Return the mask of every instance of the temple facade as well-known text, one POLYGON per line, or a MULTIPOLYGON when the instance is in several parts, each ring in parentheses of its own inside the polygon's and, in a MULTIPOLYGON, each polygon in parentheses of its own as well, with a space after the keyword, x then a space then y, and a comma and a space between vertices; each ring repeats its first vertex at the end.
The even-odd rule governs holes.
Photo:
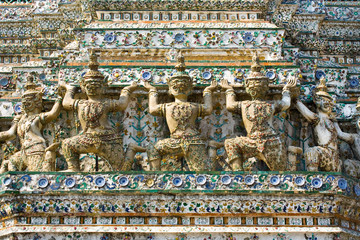
POLYGON ((203 0, 5 0, 0 2, 0 155, 0 239, 23 240, 45 240, 89 239, 93 240, 138 239, 196 240, 211 239, 242 240, 351 240, 360 239, 360 69, 360 2, 355 0, 203 0))

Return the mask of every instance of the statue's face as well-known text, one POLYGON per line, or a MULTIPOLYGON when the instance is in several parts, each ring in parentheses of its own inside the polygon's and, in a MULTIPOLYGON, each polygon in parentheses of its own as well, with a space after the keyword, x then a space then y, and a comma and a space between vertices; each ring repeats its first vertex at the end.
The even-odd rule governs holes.
POLYGON ((28 94, 22 97, 22 109, 26 112, 30 112, 35 110, 41 103, 42 99, 36 94, 28 94))
POLYGON ((333 101, 332 99, 326 97, 320 96, 317 101, 316 104, 320 111, 324 113, 331 114, 332 110, 334 106, 333 101))
POLYGON ((252 98, 263 97, 267 93, 268 89, 268 81, 264 80, 252 79, 248 80, 245 80, 246 91, 252 98))
POLYGON ((173 79, 169 88, 170 94, 172 94, 174 97, 183 95, 188 96, 190 93, 192 89, 192 86, 191 82, 181 79, 173 79))
POLYGON ((97 96, 102 94, 102 91, 103 87, 101 81, 100 81, 96 79, 86 79, 84 83, 84 87, 85 91, 88 96, 97 96))

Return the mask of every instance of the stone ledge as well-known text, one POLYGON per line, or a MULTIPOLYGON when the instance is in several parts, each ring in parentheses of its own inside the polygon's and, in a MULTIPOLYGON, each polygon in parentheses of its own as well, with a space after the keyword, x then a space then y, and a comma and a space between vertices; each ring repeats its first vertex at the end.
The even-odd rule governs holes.
POLYGON ((164 238, 162 234, 192 234, 257 233, 262 234, 287 232, 295 234, 309 232, 314 232, 323 234, 346 233, 352 236, 360 236, 360 206, 357 195, 354 191, 359 184, 358 180, 345 176, 340 173, 311 172, 146 172, 69 173, 55 172, 42 173, 27 172, 9 172, 0 176, 0 223, 2 227, 0 237, 7 237, 13 234, 28 239, 26 234, 35 233, 58 237, 59 233, 84 233, 89 234, 102 233, 107 234, 132 233, 136 235, 151 232, 164 238))
POLYGON ((78 194, 94 192, 100 192, 105 195, 123 193, 175 193, 198 194, 196 193, 239 194, 272 194, 276 193, 293 194, 318 194, 316 193, 339 195, 356 198, 360 197, 360 188, 358 180, 338 173, 314 172, 256 172, 252 173, 246 172, 137 172, 77 173, 51 172, 46 173, 28 172, 9 172, 4 174, 0 178, 0 192, 2 195, 7 194, 53 194, 78 194))

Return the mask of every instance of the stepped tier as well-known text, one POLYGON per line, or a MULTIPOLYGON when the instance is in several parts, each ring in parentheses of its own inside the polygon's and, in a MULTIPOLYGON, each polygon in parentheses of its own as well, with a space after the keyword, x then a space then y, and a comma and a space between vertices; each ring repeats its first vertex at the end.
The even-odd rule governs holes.
POLYGON ((65 234, 82 236, 87 233, 88 237, 83 239, 98 239, 102 235, 118 237, 114 239, 149 239, 150 235, 159 239, 175 239, 180 236, 195 239, 203 239, 205 235, 211 235, 218 239, 228 236, 239 237, 254 236, 275 236, 286 233, 290 237, 295 237, 302 233, 315 233, 321 239, 333 239, 332 236, 346 236, 360 236, 360 205, 357 201, 360 195, 359 181, 338 173, 272 172, 152 172, 70 173, 39 173, 9 172, 1 176, 1 219, 3 228, 1 232, 2 237, 10 236, 14 232, 19 239, 45 234, 49 240, 51 236, 57 239, 65 234))

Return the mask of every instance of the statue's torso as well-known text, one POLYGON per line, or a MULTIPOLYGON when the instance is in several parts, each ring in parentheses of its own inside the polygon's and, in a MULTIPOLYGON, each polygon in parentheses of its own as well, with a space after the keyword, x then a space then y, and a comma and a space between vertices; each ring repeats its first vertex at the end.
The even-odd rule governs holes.
POLYGON ((43 126, 42 125, 40 121, 40 114, 36 114, 28 116, 29 115, 24 114, 20 119, 17 126, 17 133, 20 139, 21 144, 22 148, 26 149, 32 146, 40 143, 44 143, 45 145, 45 140, 42 135, 41 132, 43 126))
POLYGON ((261 138, 272 137, 277 134, 273 126, 273 117, 275 110, 273 104, 265 101, 254 100, 252 101, 243 101, 241 104, 241 108, 242 116, 245 127, 247 131, 247 136, 251 138, 261 138))
POLYGON ((86 100, 80 100, 78 104, 78 114, 83 131, 89 133, 94 132, 99 133, 104 132, 108 132, 107 130, 113 129, 109 122, 107 114, 109 111, 107 101, 100 101, 98 102, 86 100))
POLYGON ((196 118, 198 117, 199 111, 199 104, 186 102, 182 102, 178 103, 174 102, 173 103, 169 103, 165 105, 165 114, 167 123, 172 137, 188 137, 195 136, 199 135, 199 132, 195 125, 196 118))
POLYGON ((314 132, 319 146, 327 147, 331 147, 333 149, 337 149, 337 134, 335 126, 332 120, 328 117, 322 116, 323 115, 318 115, 317 123, 314 126, 314 132))

